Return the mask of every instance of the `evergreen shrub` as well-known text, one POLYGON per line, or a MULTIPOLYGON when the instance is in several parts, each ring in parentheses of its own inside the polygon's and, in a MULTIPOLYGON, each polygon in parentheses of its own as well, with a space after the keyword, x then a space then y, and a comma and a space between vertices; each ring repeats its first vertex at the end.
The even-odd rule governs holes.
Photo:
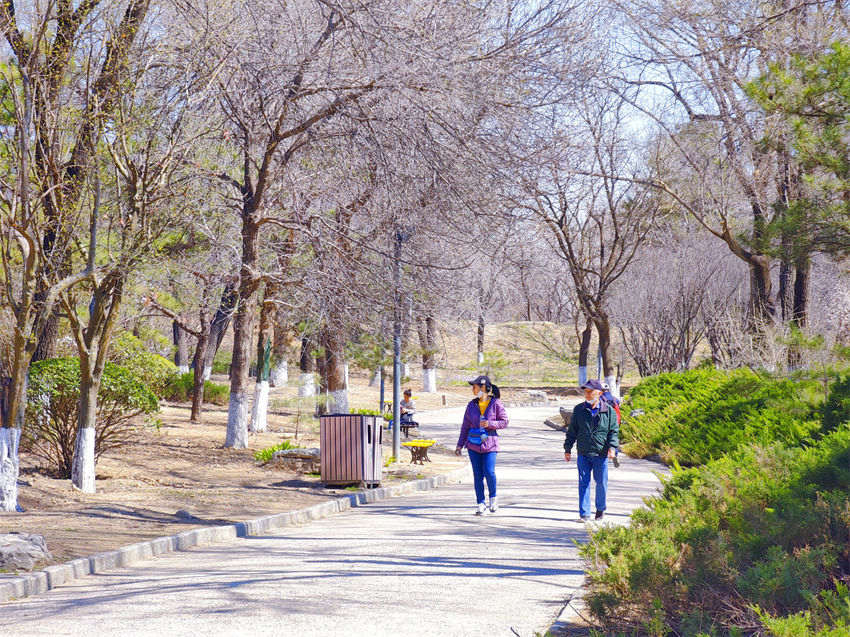
POLYGON ((701 368, 684 372, 667 373, 644 379, 630 391, 624 403, 621 437, 626 452, 641 457, 658 454, 664 462, 692 466, 705 463, 751 443, 767 445, 777 442, 792 446, 798 445, 820 434, 822 428, 820 409, 823 400, 821 386, 816 379, 781 379, 747 369, 729 371, 701 368), (631 417, 630 412, 642 409, 642 415, 631 417))
POLYGON ((110 357, 111 361, 130 371, 150 389, 159 398, 164 398, 168 386, 179 374, 177 367, 169 360, 157 354, 148 351, 143 342, 129 332, 122 332, 113 341, 110 357))
POLYGON ((675 470, 672 478, 665 481, 663 493, 633 514, 630 528, 608 526, 597 531, 581 551, 589 566, 590 590, 586 598, 592 613, 608 630, 653 631, 663 634, 750 634, 774 626, 785 634, 829 634, 850 623, 850 597, 840 583, 850 580, 850 426, 843 425, 814 444, 785 447, 781 445, 743 447, 702 467, 675 470), (788 632, 804 624, 809 628, 801 633, 788 632))
POLYGON ((823 428, 825 432, 833 431, 838 428, 841 424, 850 422, 850 373, 840 377, 831 384, 829 394, 822 408, 821 413, 823 428))
MULTIPOLYGON (((25 447, 37 457, 45 461, 47 468, 61 478, 70 478, 79 414, 80 383, 81 379, 79 359, 70 357, 43 360, 32 364, 30 368, 25 425, 23 434, 25 447)), ((159 409, 156 395, 130 371, 107 361, 102 376, 96 415, 95 459, 108 450, 119 447, 126 442, 133 429, 135 416, 153 413, 159 409)))
MULTIPOLYGON (((165 399, 176 402, 186 402, 191 401, 194 391, 194 372, 188 372, 183 374, 173 377, 165 389, 164 394, 165 399)), ((204 382, 203 397, 203 402, 219 405, 227 405, 229 398, 229 387, 225 385, 217 383, 208 380, 204 382)))
POLYGON ((290 440, 284 440, 283 442, 273 446, 265 448, 254 453, 255 460, 265 463, 270 462, 275 452, 278 451, 299 448, 297 445, 293 445, 290 440))

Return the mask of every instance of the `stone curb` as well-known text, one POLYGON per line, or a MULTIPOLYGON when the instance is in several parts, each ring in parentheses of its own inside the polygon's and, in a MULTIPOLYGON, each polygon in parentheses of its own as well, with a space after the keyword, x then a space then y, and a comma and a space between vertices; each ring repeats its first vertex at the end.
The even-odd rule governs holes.
POLYGON ((433 489, 439 486, 459 482, 466 476, 469 470, 467 466, 448 473, 390 486, 360 491, 302 509, 276 514, 223 526, 197 528, 174 535, 157 538, 45 568, 40 571, 0 581, 0 603, 39 594, 88 575, 101 573, 164 554, 236 539, 262 535, 271 531, 289 526, 306 524, 355 507, 421 491, 433 489))

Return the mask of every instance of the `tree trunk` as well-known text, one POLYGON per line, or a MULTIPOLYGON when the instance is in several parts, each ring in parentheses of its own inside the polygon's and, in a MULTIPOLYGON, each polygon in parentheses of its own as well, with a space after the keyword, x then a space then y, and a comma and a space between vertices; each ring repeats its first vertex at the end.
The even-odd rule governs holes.
POLYGON ((73 486, 85 493, 95 493, 95 450, 96 414, 100 375, 88 369, 90 362, 81 358, 80 363, 81 376, 77 435, 71 477, 73 486))
POLYGON ((433 393, 437 391, 436 386, 436 320, 431 316, 426 316, 424 320, 417 321, 417 326, 422 354, 423 380, 423 391, 427 393, 433 393))
POLYGON ((265 432, 268 428, 268 407, 270 388, 270 360, 272 341, 274 337, 274 317, 276 310, 274 299, 276 291, 272 285, 267 284, 260 314, 260 322, 256 353, 257 359, 257 368, 254 401, 249 429, 252 432, 265 432))
POLYGON ((19 473, 19 457, 18 453, 21 429, 17 427, 1 427, 0 432, 0 512, 17 512, 17 485, 19 473))
POLYGON ((619 397, 619 389, 617 382, 616 368, 612 359, 610 329, 610 323, 607 315, 602 314, 596 317, 594 321, 599 340, 599 349, 602 360, 602 368, 604 380, 608 385, 612 394, 619 397))
POLYGON ((201 417, 205 378, 204 363, 210 338, 210 326, 205 309, 199 312, 200 318, 200 328, 193 363, 193 382, 192 405, 191 409, 190 422, 198 423, 201 422, 201 417))
POLYGON ((242 224, 242 250, 238 299, 233 327, 233 337, 234 341, 230 383, 230 396, 228 412, 228 420, 225 447, 241 449, 247 447, 249 396, 248 398, 249 372, 253 347, 251 341, 257 302, 256 293, 259 282, 255 277, 258 255, 257 241, 259 228, 256 222, 256 213, 250 201, 246 201, 242 224))
POLYGON ((783 235, 782 242, 782 256, 780 261, 779 278, 779 288, 777 293, 780 309, 782 323, 784 323, 791 319, 793 303, 793 286, 791 285, 792 265, 790 255, 790 246, 787 246, 788 238, 783 235))
MULTIPOLYGON (((17 512, 17 485, 19 474, 19 443, 22 429, 27 387, 27 368, 19 361, 13 361, 12 375, 0 388, 3 392, 2 411, 0 415, 0 512, 17 512)), ((21 339, 17 344, 21 348, 14 353, 23 357, 30 355, 24 348, 21 339)), ((15 330, 16 337, 21 331, 15 330)))
MULTIPOLYGON (((807 325, 808 314, 807 309, 808 304, 811 263, 809 255, 801 255, 795 261, 795 275, 793 291, 793 303, 791 317, 791 322, 793 326, 802 331, 807 325)), ((803 357, 801 349, 798 345, 790 345, 788 352, 788 365, 791 370, 798 369, 803 366, 803 357)))
POLYGON ((478 365, 482 365, 484 362, 484 346, 485 324, 483 311, 479 313, 477 329, 477 361, 478 365))
POLYGON ((300 362, 299 366, 301 378, 300 378, 298 394, 301 398, 315 395, 314 369, 314 363, 311 355, 312 345, 312 340, 307 336, 303 336, 301 340, 301 345, 300 362))
POLYGON ((213 362, 227 330, 230 324, 237 301, 237 294, 233 283, 227 283, 221 297, 219 307, 211 323, 210 332, 203 368, 203 377, 205 381, 210 378, 213 362))
POLYGON ((288 357, 291 345, 291 333, 284 322, 285 318, 279 308, 276 313, 274 327, 273 366, 270 375, 270 381, 272 386, 277 387, 282 387, 288 384, 288 357))
POLYGON ((325 384, 329 399, 327 407, 327 413, 348 413, 349 408, 344 355, 344 339, 342 335, 342 330, 335 326, 328 325, 324 329, 323 343, 324 347, 324 368, 325 384))
POLYGON ((754 255, 749 263, 750 277, 750 328, 754 331, 762 331, 764 327, 772 322, 775 315, 775 308, 772 296, 772 285, 770 273, 770 259, 763 255, 754 255))
POLYGON ((178 369, 179 373, 184 374, 189 371, 188 358, 188 344, 187 333, 182 329, 177 321, 172 321, 172 330, 173 342, 175 346, 174 362, 178 369))
POLYGON ((808 255, 803 255, 796 260, 795 267, 794 293, 792 319, 797 326, 801 329, 807 326, 808 321, 809 286, 811 271, 811 261, 808 255))
POLYGON ((59 318, 56 310, 48 318, 44 325, 43 329, 37 337, 37 342, 35 350, 32 356, 31 363, 56 357, 56 346, 58 339, 58 334, 59 318))
POLYGON ((585 329, 581 332, 578 362, 579 387, 587 381, 588 377, 587 371, 590 346, 593 328, 593 322, 587 319, 585 329))

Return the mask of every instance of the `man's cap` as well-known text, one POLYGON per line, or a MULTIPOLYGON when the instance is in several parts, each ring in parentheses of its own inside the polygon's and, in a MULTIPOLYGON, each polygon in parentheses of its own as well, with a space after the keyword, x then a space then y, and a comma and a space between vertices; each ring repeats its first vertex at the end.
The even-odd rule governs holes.
POLYGON ((491 384, 489 377, 485 375, 480 375, 472 380, 467 382, 471 385, 487 386, 491 384))
POLYGON ((604 391, 604 387, 600 381, 595 379, 588 379, 585 383, 581 385, 581 389, 589 389, 593 390, 604 391))

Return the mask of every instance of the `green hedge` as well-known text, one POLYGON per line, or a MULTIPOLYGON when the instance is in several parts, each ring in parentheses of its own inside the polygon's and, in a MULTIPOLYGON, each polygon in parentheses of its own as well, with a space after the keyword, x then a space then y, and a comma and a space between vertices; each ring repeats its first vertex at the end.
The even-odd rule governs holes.
POLYGON ((702 467, 680 470, 666 483, 661 497, 648 501, 648 507, 634 512, 630 527, 602 527, 581 550, 589 565, 590 590, 586 598, 593 615, 608 629, 660 634, 746 634, 764 624, 777 634, 828 634, 850 628, 850 596, 837 582, 850 578, 850 426, 844 425, 811 446, 747 446, 702 467), (802 625, 806 631, 794 633, 802 625))
MULTIPOLYGON (((32 364, 29 373, 24 441, 25 447, 45 462, 46 466, 60 477, 70 477, 78 422, 81 377, 79 359, 70 357, 43 360, 32 364)), ((153 413, 159 409, 157 396, 129 370, 107 361, 101 378, 96 416, 95 459, 109 449, 120 447, 127 440, 134 427, 134 419, 140 415, 153 413)))
POLYGON ((668 373, 645 379, 629 392, 623 407, 622 439, 626 453, 642 457, 659 454, 665 462, 691 466, 702 464, 749 444, 769 445, 777 441, 787 445, 797 445, 821 433, 821 406, 823 402, 823 385, 819 381, 806 379, 777 379, 767 374, 741 369, 729 372, 702 368, 680 373, 668 373), (632 410, 643 410, 643 415, 631 416, 632 410))
MULTIPOLYGON (((194 376, 193 372, 188 372, 171 379, 164 392, 166 399, 171 401, 180 402, 186 402, 192 400, 194 389, 194 376)), ((203 402, 219 405, 226 405, 229 400, 229 387, 225 385, 217 383, 208 380, 204 382, 203 398, 203 402)))
POLYGON ((850 374, 839 377, 830 387, 830 393, 821 410, 821 415, 824 432, 834 431, 843 423, 850 422, 850 374))
POLYGON ((113 344, 111 355, 112 362, 128 370, 143 383, 159 398, 165 397, 167 387, 179 374, 177 367, 170 360, 147 350, 143 342, 128 332, 122 332, 116 338, 113 344))

